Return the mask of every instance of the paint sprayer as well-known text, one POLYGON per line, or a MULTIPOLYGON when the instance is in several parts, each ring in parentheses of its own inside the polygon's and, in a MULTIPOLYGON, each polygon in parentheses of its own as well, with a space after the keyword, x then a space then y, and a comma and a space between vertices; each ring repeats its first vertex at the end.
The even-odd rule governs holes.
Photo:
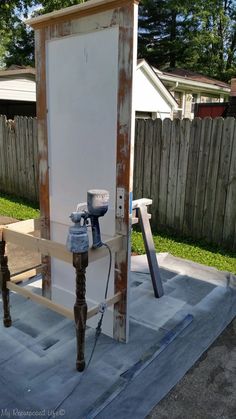
POLYGON ((87 203, 78 204, 76 211, 71 213, 70 217, 74 224, 74 225, 69 227, 69 233, 67 239, 67 247, 70 252, 77 253, 84 253, 88 251, 89 247, 89 241, 87 229, 88 225, 88 219, 90 219, 92 230, 92 237, 93 243, 91 247, 95 249, 103 245, 101 238, 99 222, 99 217, 104 216, 108 209, 109 196, 109 192, 105 190, 96 189, 94 190, 89 190, 87 193, 87 203))

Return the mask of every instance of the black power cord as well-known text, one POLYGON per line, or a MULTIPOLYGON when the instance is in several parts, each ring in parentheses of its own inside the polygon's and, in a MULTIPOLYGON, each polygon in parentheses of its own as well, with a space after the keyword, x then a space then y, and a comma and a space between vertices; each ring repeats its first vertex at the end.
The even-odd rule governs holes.
MULTIPOLYGON (((87 370, 92 360, 97 343, 99 337, 102 331, 102 324, 104 315, 106 308, 106 306, 105 305, 101 305, 101 315, 96 328, 95 338, 94 345, 92 349, 90 357, 86 367, 87 370)), ((104 299, 106 300, 107 298, 109 284, 110 278, 111 269, 112 261, 112 253, 110 247, 106 243, 102 243, 103 247, 104 246, 108 249, 109 253, 109 266, 107 279, 106 284, 104 299)))
MULTIPOLYGON (((101 304, 101 310, 100 308, 101 315, 100 317, 96 328, 94 344, 91 352, 89 360, 86 366, 85 370, 80 377, 80 379, 72 389, 69 394, 66 395, 58 404, 54 409, 48 418, 49 419, 53 417, 54 417, 55 413, 62 405, 73 393, 81 382, 86 373, 93 358, 97 343, 102 331, 102 325, 104 314, 106 310, 106 306, 105 304, 101 304)), ((110 248, 108 244, 102 242, 102 246, 106 247, 108 249, 109 253, 109 265, 107 278, 105 291, 104 298, 106 301, 107 297, 110 279, 111 270, 112 262, 112 253, 110 248)))

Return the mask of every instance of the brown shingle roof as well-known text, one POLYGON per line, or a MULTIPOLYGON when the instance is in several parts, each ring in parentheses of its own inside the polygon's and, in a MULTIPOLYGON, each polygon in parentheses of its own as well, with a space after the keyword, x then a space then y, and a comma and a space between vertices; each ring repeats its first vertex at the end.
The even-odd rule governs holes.
POLYGON ((199 73, 188 70, 183 69, 179 68, 181 69, 172 69, 167 72, 163 72, 163 74, 177 76, 185 79, 197 81, 199 82, 206 83, 225 88, 229 88, 231 86, 230 85, 222 81, 203 75, 199 73))

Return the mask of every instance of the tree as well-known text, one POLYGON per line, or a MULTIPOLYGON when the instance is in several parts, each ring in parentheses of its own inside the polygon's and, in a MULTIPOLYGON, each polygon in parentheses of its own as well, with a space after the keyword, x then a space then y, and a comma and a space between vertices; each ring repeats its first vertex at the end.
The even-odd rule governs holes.
POLYGON ((236 0, 200 0, 196 1, 188 0, 175 1, 171 0, 143 0, 143 6, 140 7, 139 55, 149 60, 158 67, 163 68, 174 67, 178 66, 201 72, 207 75, 227 80, 231 78, 236 68, 236 0))
POLYGON ((5 0, 1 0, 0 7, 0 14, 1 18, 0 23, 0 38, 1 42, 0 55, 0 65, 8 67, 13 64, 22 66, 29 65, 34 65, 34 35, 32 30, 24 24, 23 20, 29 17, 30 13, 34 15, 42 14, 80 3, 79 0, 15 0, 11 1, 5 0))
POLYGON ((196 21, 195 30, 189 37, 190 41, 191 51, 195 50, 195 59, 192 64, 195 69, 212 76, 227 80, 231 78, 236 69, 236 24, 235 20, 236 16, 236 4, 235 0, 208 0, 207 7, 205 2, 201 0, 194 5, 193 12, 193 17, 196 21))
POLYGON ((190 24, 187 11, 187 0, 144 0, 140 7, 139 20, 139 56, 146 58, 153 64, 157 65, 159 67, 175 67, 185 54, 185 50, 186 46, 184 41, 186 33, 190 24))
POLYGON ((47 13, 67 7, 72 6, 85 1, 81 0, 43 0, 38 3, 41 3, 42 7, 40 11, 40 14, 44 14, 47 13))
MULTIPOLYGON (((139 57, 145 58, 152 64, 161 69, 177 67, 182 67, 224 80, 228 80, 236 73, 236 0, 142 0, 139 9, 139 34, 138 53, 139 57)), ((8 66, 12 64, 23 65, 34 65, 34 38, 33 31, 22 22, 33 13, 34 15, 46 13, 65 7, 71 6, 79 3, 84 0, 1 0, 0 5, 0 66, 8 66)))
POLYGON ((11 56, 14 50, 16 54, 16 60, 14 57, 14 64, 22 65, 23 63, 27 64, 31 62, 33 57, 33 47, 32 36, 30 36, 30 32, 23 26, 22 19, 26 18, 31 7, 35 6, 35 0, 11 0, 10 2, 6 0, 1 0, 0 7, 0 14, 1 18, 0 23, 0 38, 1 42, 0 57, 0 61, 1 65, 12 65, 11 56))

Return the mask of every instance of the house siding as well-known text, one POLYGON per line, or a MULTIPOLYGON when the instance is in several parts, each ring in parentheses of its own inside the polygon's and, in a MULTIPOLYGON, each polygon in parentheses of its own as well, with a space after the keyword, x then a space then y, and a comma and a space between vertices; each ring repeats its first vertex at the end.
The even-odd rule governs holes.
POLYGON ((163 119, 172 115, 172 107, 167 101, 161 94, 147 74, 146 75, 141 67, 136 71, 135 80, 135 89, 134 102, 135 110, 139 112, 150 112, 157 113, 157 116, 163 119))
POLYGON ((32 102, 36 102, 36 84, 33 76, 28 79, 24 76, 12 77, 6 77, 0 77, 0 99, 3 100, 27 101, 32 102))

